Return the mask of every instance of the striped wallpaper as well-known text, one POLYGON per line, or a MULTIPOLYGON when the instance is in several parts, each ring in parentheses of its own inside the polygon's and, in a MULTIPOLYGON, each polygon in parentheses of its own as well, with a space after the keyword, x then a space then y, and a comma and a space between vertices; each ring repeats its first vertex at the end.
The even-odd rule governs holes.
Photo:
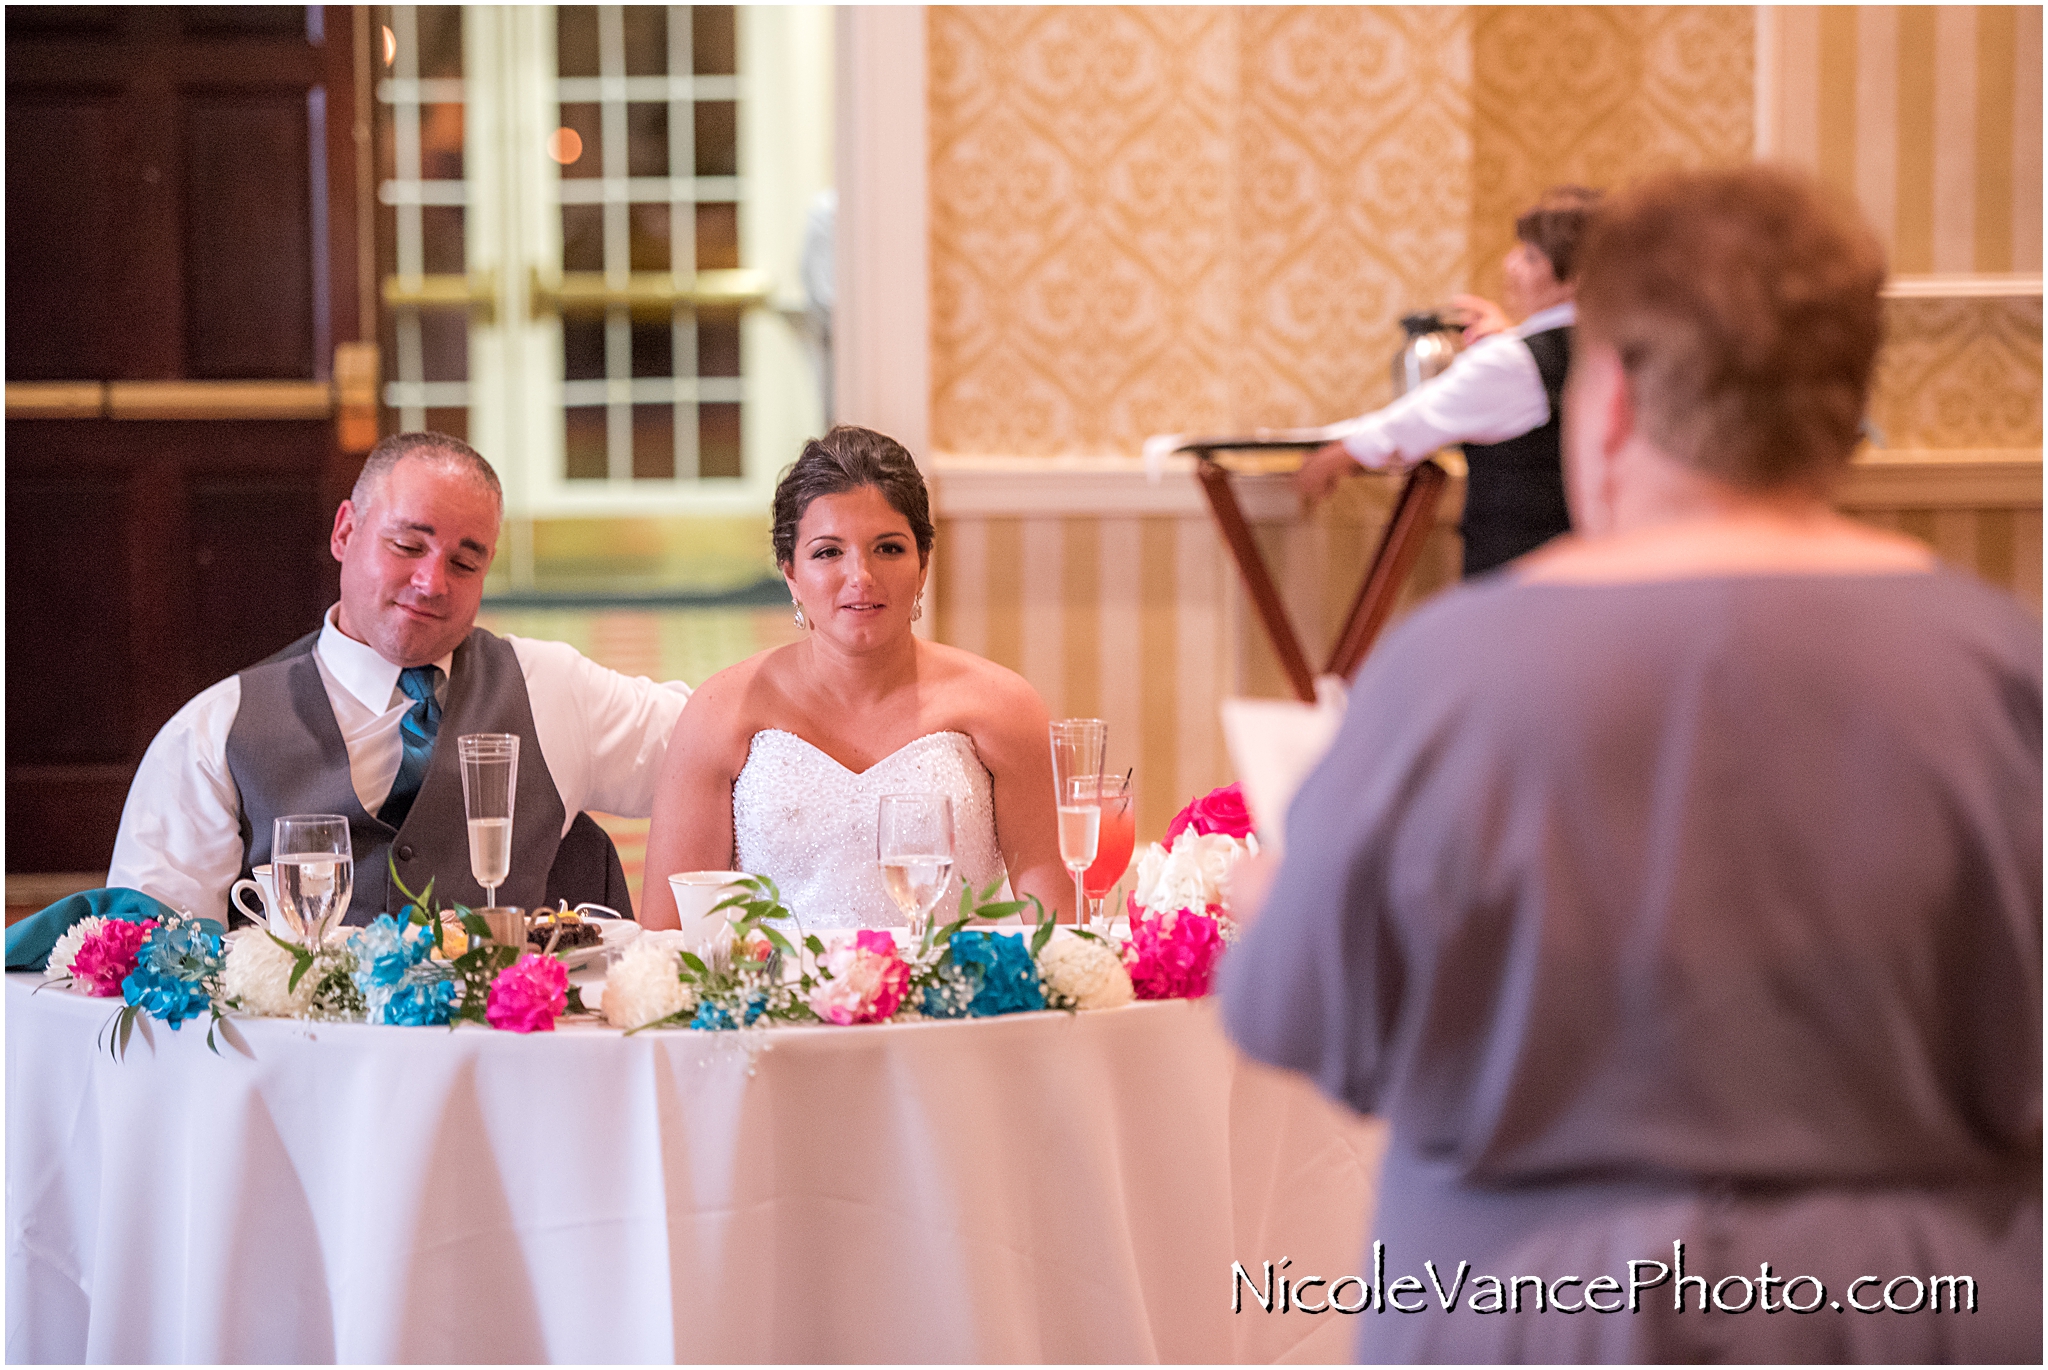
POLYGON ((1894 273, 2039 273, 2042 268, 2042 10, 2038 7, 1977 6, 1909 7, 1763 7, 1763 48, 1776 50, 1759 100, 1758 153, 1801 164, 1859 200, 1890 249, 1894 273))
MULTIPOLYGON (((1131 462, 964 458, 936 462, 937 546, 934 585, 938 637, 1019 671, 1039 690, 1053 716, 1095 716, 1108 720, 1110 766, 1135 768, 1140 842, 1156 840, 1187 798, 1234 778, 1217 718, 1220 700, 1232 695, 1286 697, 1288 689, 1192 479, 1181 473, 1152 488, 1131 462)), ((1840 503, 1856 516, 1925 540, 1946 560, 1976 572, 2039 609, 2042 589, 2041 467, 2038 454, 1993 451, 1877 456, 1848 480, 1840 503)), ((1347 482, 1340 495, 1304 521, 1284 485, 1269 477, 1240 480, 1249 515, 1315 665, 1321 664, 1354 592, 1397 483, 1376 477, 1347 482)), ((1455 482, 1402 609, 1455 580, 1459 551, 1454 530, 1460 496, 1455 482)))

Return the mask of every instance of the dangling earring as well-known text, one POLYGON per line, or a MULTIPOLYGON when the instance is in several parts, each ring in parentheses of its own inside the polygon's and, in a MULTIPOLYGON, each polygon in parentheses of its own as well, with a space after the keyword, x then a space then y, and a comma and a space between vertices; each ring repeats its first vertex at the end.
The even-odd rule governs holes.
POLYGON ((793 598, 792 602, 795 607, 793 615, 793 620, 796 626, 801 629, 808 628, 809 625, 804 615, 800 602, 793 598))
POLYGON ((915 599, 912 613, 909 618, 913 622, 919 621, 923 615, 922 600, 922 591, 920 590, 915 599))

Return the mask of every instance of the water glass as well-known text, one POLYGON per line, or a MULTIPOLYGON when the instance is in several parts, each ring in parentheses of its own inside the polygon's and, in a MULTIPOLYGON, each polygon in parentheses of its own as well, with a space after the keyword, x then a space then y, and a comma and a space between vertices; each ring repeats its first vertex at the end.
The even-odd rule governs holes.
POLYGON ((882 796, 879 803, 877 851, 884 882, 892 899, 907 917, 912 941, 923 940, 931 913, 950 886, 954 860, 953 826, 950 798, 935 794, 895 794, 882 796))
POLYGON ((509 874, 519 746, 517 734, 469 734, 457 738, 473 878, 487 891, 487 907, 495 907, 495 892, 509 874))
POLYGON ((287 815, 274 819, 271 863, 278 907, 292 933, 308 951, 319 952, 331 930, 339 925, 347 912, 353 885, 352 842, 348 819, 339 815, 287 815))

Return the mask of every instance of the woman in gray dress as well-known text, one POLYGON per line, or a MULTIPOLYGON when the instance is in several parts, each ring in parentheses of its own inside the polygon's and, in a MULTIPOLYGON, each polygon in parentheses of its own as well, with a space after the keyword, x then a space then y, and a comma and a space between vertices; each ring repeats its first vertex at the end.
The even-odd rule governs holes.
POLYGON ((1390 1119, 1392 1139, 1369 1251, 1355 1273, 1330 1299, 1357 1316, 1361 1356, 1375 1360, 2028 1360, 2041 1357, 2041 640, 2038 618, 1908 541, 1843 519, 1825 500, 1856 442, 1880 335, 1881 250, 1861 223, 1799 177, 1755 167, 1653 180, 1603 208, 1585 247, 1565 442, 1575 531, 1496 579, 1450 591, 1411 617, 1363 668, 1334 750, 1297 796, 1265 909, 1222 970, 1228 1029, 1252 1056, 1309 1073, 1331 1096, 1390 1119))

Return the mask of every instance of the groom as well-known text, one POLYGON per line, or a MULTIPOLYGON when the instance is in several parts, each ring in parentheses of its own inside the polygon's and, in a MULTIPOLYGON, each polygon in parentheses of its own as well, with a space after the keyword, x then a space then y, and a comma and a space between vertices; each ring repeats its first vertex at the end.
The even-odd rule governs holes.
POLYGON ((319 630, 196 696, 162 728, 145 755, 126 800, 108 881, 225 923, 231 882, 270 859, 273 818, 297 813, 333 813, 349 818, 356 869, 347 923, 360 924, 407 904, 388 872, 419 894, 431 879, 440 901, 482 904, 485 892, 471 878, 463 793, 453 738, 470 732, 510 733, 520 740, 511 870, 497 902, 533 908, 559 900, 600 902, 630 913, 623 872, 610 840, 585 809, 639 816, 650 812, 668 741, 690 691, 679 682, 664 685, 607 671, 562 643, 498 637, 474 626, 503 515, 500 484, 488 462, 459 439, 436 433, 405 433, 381 440, 336 516, 330 547, 340 566, 340 598, 319 630))

